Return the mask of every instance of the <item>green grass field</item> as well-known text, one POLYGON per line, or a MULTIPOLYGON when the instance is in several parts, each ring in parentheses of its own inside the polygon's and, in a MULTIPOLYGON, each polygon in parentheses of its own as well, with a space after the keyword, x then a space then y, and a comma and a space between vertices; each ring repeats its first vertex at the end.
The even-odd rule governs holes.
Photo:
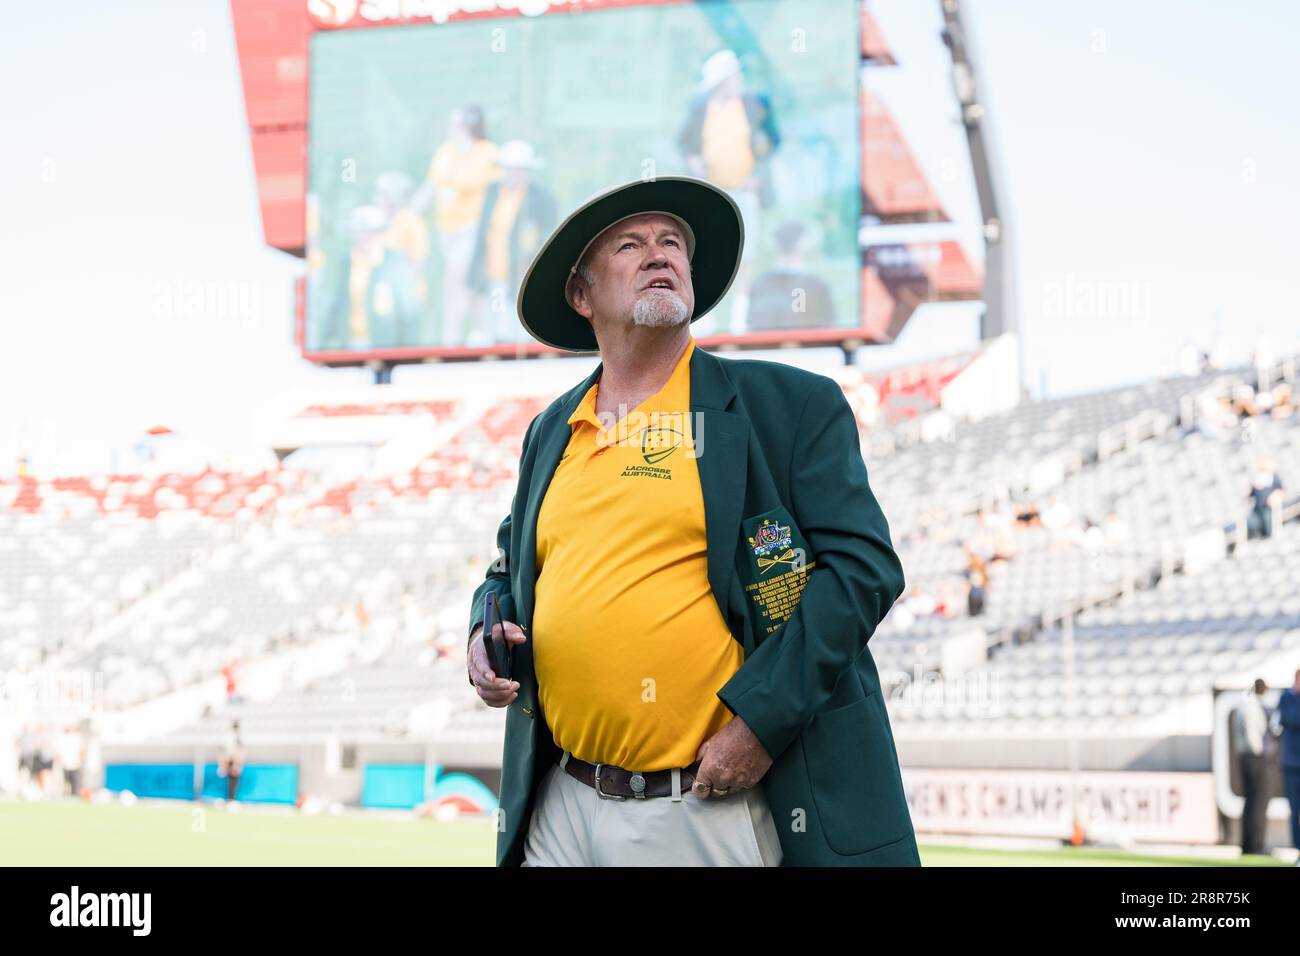
MULTIPOLYGON (((240 810, 234 814, 220 807, 149 802, 131 806, 72 803, 0 803, 0 864, 77 866, 372 865, 492 865, 495 834, 491 819, 464 819, 447 822, 350 813, 339 816, 303 816, 296 813, 240 810)), ((1107 850, 1065 848, 1049 851, 1009 851, 921 845, 924 866, 1072 866, 1283 865, 1266 857, 1253 857, 1244 863, 1187 857, 1143 856, 1107 850)))

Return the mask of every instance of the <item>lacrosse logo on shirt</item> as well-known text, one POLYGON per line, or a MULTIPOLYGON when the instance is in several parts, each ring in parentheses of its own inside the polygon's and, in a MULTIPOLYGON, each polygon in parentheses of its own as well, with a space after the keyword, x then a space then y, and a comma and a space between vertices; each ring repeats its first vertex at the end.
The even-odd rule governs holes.
POLYGON ((672 427, 656 427, 647 427, 642 435, 641 446, 642 456, 647 465, 655 465, 667 458, 679 447, 684 444, 682 432, 672 427))

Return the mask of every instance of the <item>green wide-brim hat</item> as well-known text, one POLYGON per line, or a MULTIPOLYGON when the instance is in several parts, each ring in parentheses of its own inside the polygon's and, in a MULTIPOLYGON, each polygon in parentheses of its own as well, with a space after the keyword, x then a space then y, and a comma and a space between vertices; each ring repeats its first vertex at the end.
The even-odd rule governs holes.
POLYGON ((738 270, 744 240, 742 219, 738 206, 724 190, 703 180, 689 177, 660 177, 650 180, 639 180, 613 187, 590 198, 555 229, 535 256, 521 284, 517 305, 520 321, 530 334, 546 345, 572 352, 595 352, 599 347, 590 322, 570 306, 565 297, 566 282, 586 249, 605 229, 630 216, 656 212, 675 217, 684 222, 695 302, 691 323, 708 313, 725 296, 738 270))

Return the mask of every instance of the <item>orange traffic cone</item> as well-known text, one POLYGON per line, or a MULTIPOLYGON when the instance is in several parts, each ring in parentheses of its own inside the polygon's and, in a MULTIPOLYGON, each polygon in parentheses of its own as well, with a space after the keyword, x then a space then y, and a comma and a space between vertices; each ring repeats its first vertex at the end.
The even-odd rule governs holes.
POLYGON ((1080 821, 1076 818, 1073 824, 1070 842, 1072 846, 1082 846, 1086 840, 1084 829, 1080 821))

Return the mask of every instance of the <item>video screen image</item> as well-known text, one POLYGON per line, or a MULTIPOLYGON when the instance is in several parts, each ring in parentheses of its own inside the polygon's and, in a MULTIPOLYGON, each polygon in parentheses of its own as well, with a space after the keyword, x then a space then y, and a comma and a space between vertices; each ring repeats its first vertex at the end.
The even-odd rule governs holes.
POLYGON ((534 341, 516 318, 517 290, 533 256, 554 228, 587 198, 615 184, 649 176, 695 175, 726 188, 742 212, 747 236, 740 271, 726 298, 691 328, 696 336, 859 327, 858 35, 856 5, 838 0, 746 0, 739 2, 651 5, 582 13, 317 33, 313 39, 307 218, 306 352, 364 351, 406 346, 451 352, 534 341))

